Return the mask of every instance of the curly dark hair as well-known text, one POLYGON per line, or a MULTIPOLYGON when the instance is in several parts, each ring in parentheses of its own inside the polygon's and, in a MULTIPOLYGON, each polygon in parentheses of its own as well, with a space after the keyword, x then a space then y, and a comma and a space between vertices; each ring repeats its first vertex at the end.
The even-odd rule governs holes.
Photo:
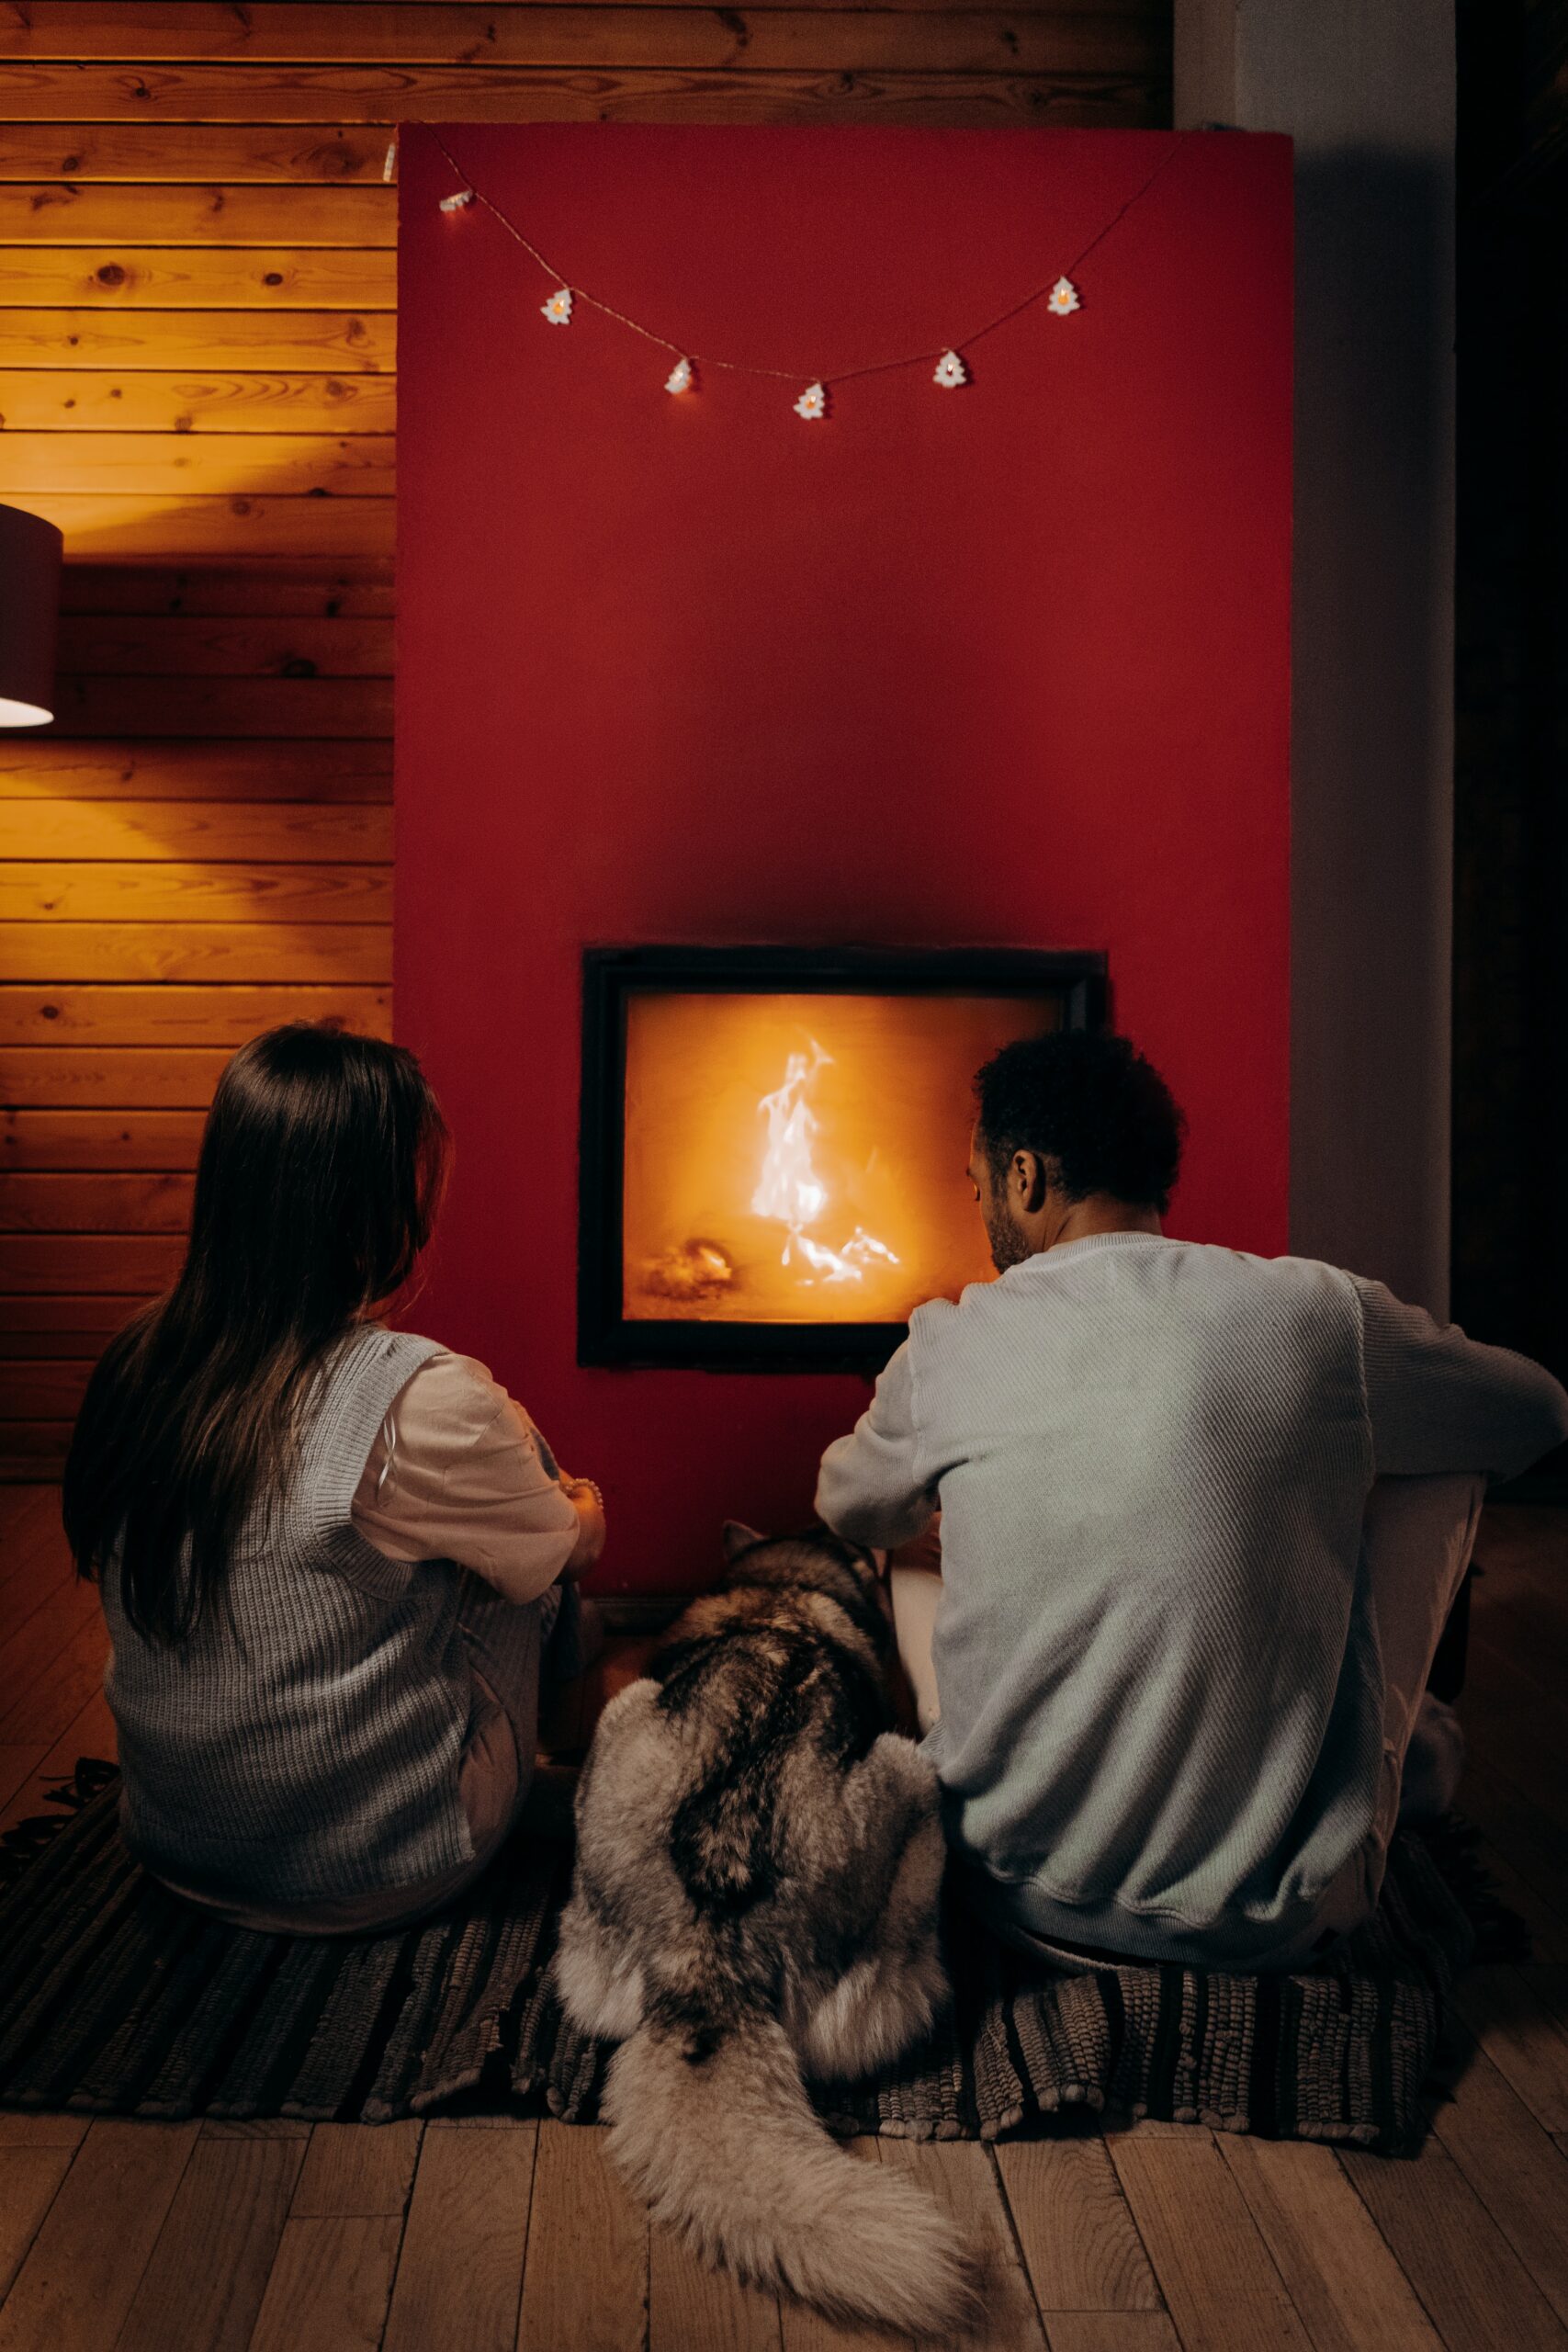
POLYGON ((1178 1175, 1186 1122, 1164 1080, 1126 1038, 1100 1032, 1064 1031, 1008 1044, 978 1071, 975 1081, 981 1140, 995 1179, 1000 1182, 1015 1151, 1031 1150, 1050 1163, 1052 1181, 1070 1202, 1103 1193, 1128 1204, 1166 1212, 1178 1175))

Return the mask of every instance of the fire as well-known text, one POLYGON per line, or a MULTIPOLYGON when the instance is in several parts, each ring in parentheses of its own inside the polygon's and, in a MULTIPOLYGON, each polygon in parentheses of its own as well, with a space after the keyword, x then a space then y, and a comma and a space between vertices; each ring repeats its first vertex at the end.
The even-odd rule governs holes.
POLYGON ((787 1268, 800 1257, 815 1275, 830 1283, 862 1283, 866 1263, 874 1260, 897 1266, 898 1256, 859 1225, 840 1251, 811 1237, 806 1228, 817 1223, 829 1205, 829 1193, 815 1165, 812 1143, 820 1125, 807 1098, 818 1071, 834 1058, 812 1037, 808 1054, 796 1051, 788 1055, 783 1085, 760 1100, 757 1111, 767 1124, 767 1139, 758 1182, 750 1204, 754 1216, 784 1224, 787 1231, 780 1262, 787 1268))
POLYGON ((1008 1037, 1038 1034, 1046 1016, 1037 995, 652 989, 632 991, 626 1008, 622 1180, 622 1295, 626 1319, 752 1324, 901 1323, 921 1301, 990 1277, 987 1238, 963 1175, 969 1143, 971 1073, 1008 1037))

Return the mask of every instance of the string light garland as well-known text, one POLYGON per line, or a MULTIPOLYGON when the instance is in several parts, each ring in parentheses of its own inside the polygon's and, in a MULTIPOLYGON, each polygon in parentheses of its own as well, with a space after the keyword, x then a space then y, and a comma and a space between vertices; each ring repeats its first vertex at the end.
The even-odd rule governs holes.
MULTIPOLYGON (((964 388, 973 381, 964 352, 1043 300, 1052 317, 1070 318, 1083 307, 1075 274, 1149 192, 1192 133, 1178 134, 1144 181, 1052 283, 1035 288, 1007 309, 950 345, 825 373, 811 379, 792 403, 795 414, 807 422, 824 421, 829 414, 831 391, 850 381, 935 362, 931 383, 945 390, 964 388)), ((796 383, 805 372, 684 352, 679 345, 586 290, 570 284, 495 201, 469 183, 438 133, 430 129, 431 138, 461 186, 437 205, 444 214, 456 215, 481 206, 553 282, 555 289, 539 307, 544 319, 555 325, 570 325, 576 304, 591 308, 666 353, 674 362, 663 384, 667 394, 682 395, 696 390, 699 369, 796 383)), ((389 150, 389 176, 395 150, 389 150)))

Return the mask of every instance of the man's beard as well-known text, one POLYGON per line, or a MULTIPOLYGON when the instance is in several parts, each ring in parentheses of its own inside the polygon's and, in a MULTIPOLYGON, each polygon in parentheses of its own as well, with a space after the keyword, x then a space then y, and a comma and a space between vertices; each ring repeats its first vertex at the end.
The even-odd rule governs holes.
POLYGON ((1002 1204, 984 1211, 984 1219, 993 1263, 998 1274, 1021 1262, 1032 1253, 1026 1238, 1002 1204))

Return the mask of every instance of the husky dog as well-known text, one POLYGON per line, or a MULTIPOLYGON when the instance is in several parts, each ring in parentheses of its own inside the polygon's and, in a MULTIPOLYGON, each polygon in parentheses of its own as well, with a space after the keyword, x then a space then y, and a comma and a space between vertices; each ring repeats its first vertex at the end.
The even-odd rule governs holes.
POLYGON ((786 2290, 839 2320, 874 2323, 951 2343, 978 2317, 983 2264, 926 2195, 890 2170, 858 2162, 831 2142, 808 2102, 802 2075, 847 2079, 881 2066, 922 2038, 948 1995, 936 1924, 944 1851, 934 1774, 913 1743, 891 1732, 885 1671, 891 1637, 870 1555, 825 1533, 770 1541, 733 1523, 724 1532, 731 1584, 685 1611, 647 1672, 605 1708, 578 1788, 578 1863, 555 1966, 564 2007, 583 2030, 623 2041, 608 2074, 609 2153, 653 2211, 704 2256, 761 2286, 786 2290))

